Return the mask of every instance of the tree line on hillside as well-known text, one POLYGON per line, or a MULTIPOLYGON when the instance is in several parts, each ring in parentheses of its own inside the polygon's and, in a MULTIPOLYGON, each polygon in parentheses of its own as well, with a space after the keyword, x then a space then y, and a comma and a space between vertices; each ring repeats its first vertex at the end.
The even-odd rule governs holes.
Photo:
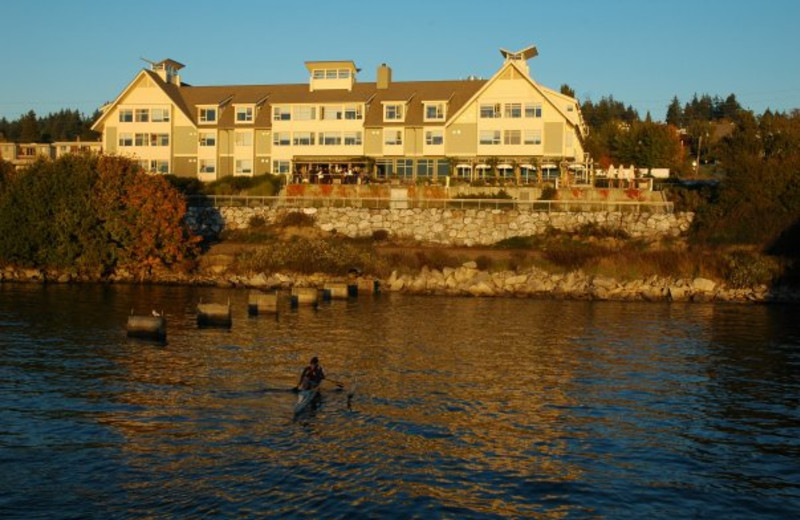
POLYGON ((92 123, 99 117, 99 111, 89 117, 82 114, 78 110, 64 109, 39 118, 32 109, 17 119, 9 121, 4 117, 0 119, 0 141, 27 143, 49 143, 59 141, 94 141, 99 140, 100 134, 91 130, 92 123))

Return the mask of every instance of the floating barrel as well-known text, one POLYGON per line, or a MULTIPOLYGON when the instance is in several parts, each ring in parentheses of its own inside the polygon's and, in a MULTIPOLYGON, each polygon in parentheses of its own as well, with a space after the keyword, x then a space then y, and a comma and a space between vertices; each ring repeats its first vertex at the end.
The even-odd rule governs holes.
POLYGON ((379 287, 380 285, 379 280, 367 277, 358 277, 356 284, 358 293, 373 294, 377 294, 379 291, 379 287))
POLYGON ((350 295, 349 286, 347 283, 335 282, 327 282, 323 288, 323 299, 327 301, 338 299, 347 299, 350 295))
POLYGON ((260 314, 276 314, 278 311, 278 297, 277 293, 270 293, 270 294, 255 292, 250 292, 248 299, 248 313, 253 316, 260 314))
POLYGON ((215 327, 230 328, 232 324, 230 301, 228 304, 202 303, 198 304, 197 321, 198 327, 215 327))
POLYGON ((293 308, 301 305, 309 305, 316 306, 318 303, 318 290, 314 287, 293 287, 291 294, 291 304, 293 308))
POLYGON ((135 315, 131 314, 128 318, 127 323, 127 336, 129 337, 159 341, 164 341, 166 338, 166 318, 162 316, 135 315))

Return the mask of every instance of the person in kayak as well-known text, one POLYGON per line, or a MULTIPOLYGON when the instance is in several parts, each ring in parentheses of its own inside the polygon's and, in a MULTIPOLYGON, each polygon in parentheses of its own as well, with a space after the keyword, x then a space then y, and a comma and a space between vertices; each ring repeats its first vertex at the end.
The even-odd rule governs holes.
POLYGON ((298 390, 307 390, 318 387, 322 380, 325 379, 325 375, 317 357, 315 355, 311 360, 308 366, 303 369, 298 386, 298 390))

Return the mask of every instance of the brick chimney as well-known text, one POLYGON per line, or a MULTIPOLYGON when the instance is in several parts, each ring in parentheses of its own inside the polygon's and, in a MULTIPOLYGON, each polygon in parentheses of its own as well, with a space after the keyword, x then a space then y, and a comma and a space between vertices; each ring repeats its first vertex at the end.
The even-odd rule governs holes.
POLYGON ((383 62, 377 69, 377 89, 387 89, 391 83, 392 77, 392 69, 383 62))

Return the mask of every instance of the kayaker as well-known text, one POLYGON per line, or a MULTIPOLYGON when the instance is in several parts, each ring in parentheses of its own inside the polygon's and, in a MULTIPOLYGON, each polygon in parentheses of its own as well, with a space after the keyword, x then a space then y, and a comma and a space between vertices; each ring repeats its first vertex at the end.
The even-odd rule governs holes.
POLYGON ((303 369, 298 386, 298 390, 306 390, 318 387, 322 380, 325 379, 325 375, 317 357, 315 355, 311 360, 308 366, 303 369))

